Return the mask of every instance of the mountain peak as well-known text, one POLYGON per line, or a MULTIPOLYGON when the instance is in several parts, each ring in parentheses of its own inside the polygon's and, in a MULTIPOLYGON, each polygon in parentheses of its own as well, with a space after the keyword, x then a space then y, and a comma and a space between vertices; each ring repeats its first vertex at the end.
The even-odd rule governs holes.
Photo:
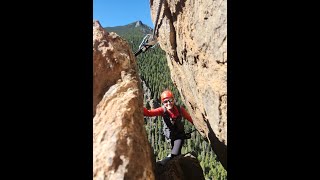
POLYGON ((128 33, 141 33, 144 37, 147 34, 151 34, 152 32, 152 28, 144 24, 139 20, 126 25, 121 26, 109 27, 105 27, 105 30, 108 32, 115 32, 119 35, 122 36, 128 33))
POLYGON ((140 21, 138 21, 135 23, 135 27, 139 27, 140 26, 144 24, 140 21))

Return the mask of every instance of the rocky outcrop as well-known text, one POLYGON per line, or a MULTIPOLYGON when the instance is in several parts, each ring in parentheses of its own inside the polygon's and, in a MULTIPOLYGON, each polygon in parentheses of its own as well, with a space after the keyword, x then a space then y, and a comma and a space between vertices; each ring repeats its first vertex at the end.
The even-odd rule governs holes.
POLYGON ((95 115, 96 106, 100 101, 107 90, 113 85, 114 85, 121 76, 121 71, 131 68, 136 65, 134 62, 135 57, 130 50, 130 46, 122 39, 118 35, 113 32, 109 33, 104 30, 97 21, 94 21, 93 26, 93 88, 93 115, 95 115))
POLYGON ((100 180, 137 179, 155 179, 154 174, 153 153, 149 144, 144 126, 142 109, 143 103, 143 93, 138 75, 134 56, 127 43, 114 33, 109 33, 103 30, 98 21, 93 21, 93 44, 94 92, 93 97, 94 101, 93 108, 95 115, 93 119, 93 180, 100 180))
POLYGON ((156 180, 203 180, 205 179, 203 173, 203 171, 197 158, 190 153, 186 153, 188 154, 180 155, 167 162, 164 166, 159 163, 156 164, 156 180))
POLYGON ((157 25, 156 25, 159 43, 161 47, 166 53, 168 63, 171 73, 172 80, 176 85, 184 102, 194 121, 196 128, 211 141, 212 148, 225 168, 227 167, 227 68, 227 0, 202 0, 198 1, 190 0, 174 0, 170 1, 160 0, 151 0, 150 5, 153 22, 155 23, 159 5, 159 2, 162 2, 157 25))

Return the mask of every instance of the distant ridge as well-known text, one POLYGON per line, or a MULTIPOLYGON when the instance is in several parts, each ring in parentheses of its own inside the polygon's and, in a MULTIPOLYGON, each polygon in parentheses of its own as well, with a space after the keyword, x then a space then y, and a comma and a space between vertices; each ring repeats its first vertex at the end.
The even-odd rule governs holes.
POLYGON ((142 21, 138 20, 140 21, 137 21, 130 23, 126 25, 120 26, 108 27, 104 27, 104 29, 108 32, 114 32, 122 36, 128 33, 129 32, 137 33, 142 36, 143 36, 147 34, 152 34, 153 29, 150 27, 142 23, 142 21))

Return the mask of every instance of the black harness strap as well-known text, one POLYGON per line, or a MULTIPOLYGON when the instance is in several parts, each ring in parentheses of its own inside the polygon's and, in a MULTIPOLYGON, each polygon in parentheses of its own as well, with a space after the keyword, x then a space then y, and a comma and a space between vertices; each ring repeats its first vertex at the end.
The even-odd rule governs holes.
POLYGON ((182 120, 181 112, 180 107, 177 106, 179 113, 178 117, 174 119, 170 118, 169 114, 166 108, 164 107, 165 112, 164 113, 163 117, 164 125, 164 134, 168 139, 172 139, 173 140, 183 136, 184 134, 184 126, 181 120, 182 120))

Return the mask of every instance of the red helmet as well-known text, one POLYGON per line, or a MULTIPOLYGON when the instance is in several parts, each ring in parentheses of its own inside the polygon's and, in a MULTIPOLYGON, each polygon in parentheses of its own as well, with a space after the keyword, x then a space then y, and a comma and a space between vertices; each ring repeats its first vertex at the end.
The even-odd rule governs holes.
POLYGON ((174 98, 173 94, 170 90, 166 90, 162 92, 161 97, 161 101, 162 103, 164 99, 169 98, 174 98))

